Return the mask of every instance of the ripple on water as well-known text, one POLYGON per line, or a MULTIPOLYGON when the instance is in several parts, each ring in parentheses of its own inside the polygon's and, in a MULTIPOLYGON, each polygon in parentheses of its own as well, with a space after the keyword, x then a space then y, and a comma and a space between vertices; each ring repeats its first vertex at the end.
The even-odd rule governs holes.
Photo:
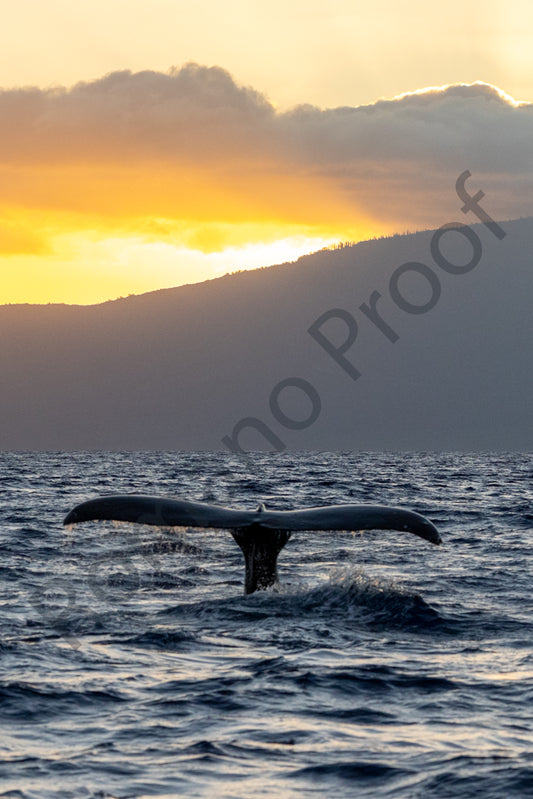
POLYGON ((3 603, 0 654, 1 795, 27 799, 154 796, 312 796, 411 799, 472 797, 490 799, 533 795, 531 615, 533 456, 412 453, 257 453, 247 463, 226 453, 117 453, 1 454, 0 459, 0 593, 3 603), (444 547, 382 534, 294 536, 280 559, 281 586, 246 598, 242 593, 243 558, 228 535, 172 533, 150 529, 93 524, 65 532, 61 520, 70 506, 99 492, 136 493, 142 490, 248 508, 262 501, 279 509, 346 502, 404 505, 427 515, 443 529, 444 547))

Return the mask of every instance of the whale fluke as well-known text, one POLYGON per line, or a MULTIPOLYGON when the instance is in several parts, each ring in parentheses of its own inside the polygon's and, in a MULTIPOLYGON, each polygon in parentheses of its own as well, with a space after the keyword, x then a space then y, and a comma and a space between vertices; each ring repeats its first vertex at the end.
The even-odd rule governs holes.
POLYGON ((255 510, 236 510, 203 503, 149 496, 131 495, 114 495, 90 500, 74 507, 66 516, 63 523, 69 525, 92 520, 110 520, 131 522, 150 525, 221 529, 229 530, 244 554, 245 562, 245 594, 267 588, 277 582, 277 557, 294 531, 353 531, 378 529, 410 532, 436 545, 442 542, 436 527, 422 515, 405 509, 383 506, 361 505, 340 505, 289 511, 270 511, 262 504, 255 510))

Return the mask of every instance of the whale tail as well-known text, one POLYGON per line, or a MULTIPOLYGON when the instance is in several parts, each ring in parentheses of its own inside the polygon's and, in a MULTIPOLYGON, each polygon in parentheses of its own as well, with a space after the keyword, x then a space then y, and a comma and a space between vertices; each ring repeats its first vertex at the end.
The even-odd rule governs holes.
POLYGON ((253 526, 246 530, 232 530, 231 534, 243 553, 245 562, 245 578, 244 589, 246 594, 253 593, 257 590, 265 590, 278 582, 277 567, 278 555, 290 539, 291 533, 283 530, 268 530, 259 526, 253 526))
POLYGON ((277 558, 294 531, 354 531, 376 529, 385 529, 410 532, 436 545, 442 542, 435 526, 422 515, 405 509, 382 506, 358 505, 345 505, 311 508, 294 511, 269 511, 261 503, 255 511, 235 510, 202 503, 148 496, 128 495, 115 495, 90 500, 74 507, 64 519, 65 526, 92 520, 106 520, 125 521, 150 525, 224 529, 230 532, 243 553, 245 562, 245 594, 268 588, 277 582, 277 558))

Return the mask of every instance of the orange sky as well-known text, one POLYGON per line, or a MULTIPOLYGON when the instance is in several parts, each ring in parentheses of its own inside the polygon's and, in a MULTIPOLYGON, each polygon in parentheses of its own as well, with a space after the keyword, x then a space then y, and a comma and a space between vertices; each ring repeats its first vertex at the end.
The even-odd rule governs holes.
POLYGON ((0 302, 91 302, 214 277, 229 271, 280 262, 340 240, 352 240, 423 227, 436 227, 459 216, 454 179, 468 168, 490 194, 492 213, 503 218, 530 214, 531 101, 533 90, 524 76, 533 72, 523 24, 533 15, 529 2, 451 4, 446 15, 415 0, 401 4, 378 0, 371 9, 355 13, 350 2, 314 3, 230 3, 222 7, 206 0, 193 8, 177 0, 154 0, 149 9, 137 0, 68 6, 56 0, 43 4, 23 0, 4 15, 0 54, 0 302), (408 92, 436 84, 419 95, 408 92))

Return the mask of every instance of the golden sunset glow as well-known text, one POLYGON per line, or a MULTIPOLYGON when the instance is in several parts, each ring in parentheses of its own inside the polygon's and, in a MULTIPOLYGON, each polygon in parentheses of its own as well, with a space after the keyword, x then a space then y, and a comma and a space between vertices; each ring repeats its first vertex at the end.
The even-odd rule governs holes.
POLYGON ((0 303, 27 302, 93 303, 118 296, 208 279, 232 271, 284 262, 339 241, 353 241, 425 227, 437 227, 455 214, 454 179, 466 167, 502 184, 494 195, 492 212, 501 216, 525 215, 524 200, 531 192, 521 166, 529 156, 533 60, 522 32, 533 13, 527 2, 471 6, 452 1, 445 15, 416 0, 402 6, 387 0, 355 13, 349 0, 339 0, 327 6, 317 2, 201 4, 194 7, 177 0, 93 2, 90 8, 23 0, 4 14, 0 51, 0 303), (513 142, 513 151, 500 147, 507 134, 513 142), (514 174, 521 179, 509 189, 514 174))
POLYGON ((2 267, 1 302, 46 302, 93 303, 118 296, 208 279, 232 271, 290 261, 347 237, 360 239, 379 231, 379 225, 374 225, 361 214, 362 221, 356 226, 350 216, 350 210, 320 179, 284 180, 282 192, 271 175, 257 175, 252 190, 235 182, 226 193, 218 187, 216 177, 191 174, 186 168, 157 174, 156 170, 107 168, 100 171, 71 165, 51 168, 24 169, 15 174, 3 173, 5 192, 11 189, 18 206, 3 208, 0 225, 0 255, 2 267))

